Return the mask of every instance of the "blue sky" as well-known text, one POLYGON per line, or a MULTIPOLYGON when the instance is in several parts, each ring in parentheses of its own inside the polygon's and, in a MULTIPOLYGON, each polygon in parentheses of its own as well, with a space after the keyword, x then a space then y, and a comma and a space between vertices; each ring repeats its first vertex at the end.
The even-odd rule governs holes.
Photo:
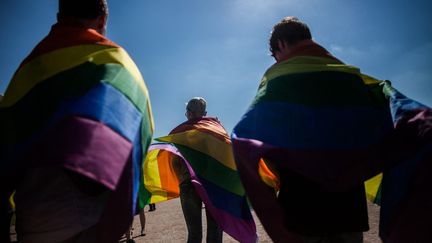
MULTIPOLYGON (((164 135, 184 120, 185 101, 194 96, 201 96, 207 98, 209 115, 217 116, 230 132, 246 110, 254 96, 260 79, 265 70, 274 62, 269 55, 267 43, 272 25, 285 16, 297 16, 309 25, 314 39, 346 63, 360 67, 363 72, 381 79, 390 79, 396 88, 413 98, 432 107, 432 2, 428 1, 314 0, 164 0, 155 1, 135 0, 108 0, 110 11, 107 36, 125 48, 140 68, 150 92, 156 126, 155 137, 164 135)), ((54 22, 57 10, 57 0, 2 0, 0 11, 0 93, 4 93, 6 86, 20 62, 47 33, 54 22)))

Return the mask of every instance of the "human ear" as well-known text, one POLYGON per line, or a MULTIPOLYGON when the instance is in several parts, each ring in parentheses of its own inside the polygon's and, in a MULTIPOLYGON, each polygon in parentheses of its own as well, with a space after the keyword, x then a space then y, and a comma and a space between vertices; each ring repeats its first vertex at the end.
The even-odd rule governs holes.
POLYGON ((107 15, 103 15, 98 18, 98 27, 97 25, 100 34, 105 35, 106 31, 107 23, 107 15))
POLYGON ((287 41, 278 40, 278 47, 281 52, 283 52, 289 48, 287 43, 285 42, 287 41))

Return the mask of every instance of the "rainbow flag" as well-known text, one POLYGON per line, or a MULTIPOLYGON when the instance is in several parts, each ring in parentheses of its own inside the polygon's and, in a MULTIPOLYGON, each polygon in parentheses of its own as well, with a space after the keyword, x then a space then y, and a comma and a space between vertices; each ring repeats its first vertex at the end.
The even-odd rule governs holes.
POLYGON ((150 145, 147 156, 143 166, 144 189, 140 195, 140 208, 143 208, 147 204, 165 201, 179 197, 179 180, 173 167, 173 160, 179 157, 184 160, 183 156, 180 153, 174 146, 168 143, 158 143, 150 145))
POLYGON ((279 204, 274 192, 268 189, 269 177, 264 182, 259 161, 270 161, 273 168, 288 169, 309 178, 331 190, 344 190, 361 183, 383 171, 384 164, 379 155, 382 144, 393 130, 393 124, 388 104, 379 81, 360 73, 358 68, 343 64, 333 58, 313 56, 296 56, 269 68, 263 77, 256 96, 248 110, 233 130, 232 139, 234 152, 239 172, 246 191, 253 207, 270 237, 276 242, 300 242, 298 238, 284 228, 283 208, 279 204))
POLYGON ((241 178, 250 201, 267 232, 275 242, 300 242, 298 238, 283 227, 282 207, 278 203, 274 192, 267 187, 279 188, 276 168, 289 169, 318 182, 330 190, 345 189, 364 181, 368 199, 381 205, 380 236, 386 242, 430 242, 432 238, 430 231, 432 212, 431 195, 430 191, 432 166, 432 110, 406 97, 390 86, 388 82, 379 81, 360 73, 357 68, 339 63, 333 59, 311 56, 299 56, 273 66, 265 73, 254 101, 247 112, 234 129, 232 136, 233 147, 237 165, 241 178), (268 162, 271 173, 275 174, 274 178, 264 175, 262 163, 268 162))
POLYGON ((206 208, 224 232, 241 242, 256 242, 257 238, 255 224, 249 208, 244 189, 240 180, 234 160, 229 136, 218 120, 210 117, 204 117, 199 119, 194 119, 181 124, 172 131, 168 136, 157 138, 156 140, 164 143, 151 145, 144 167, 144 179, 147 196, 142 200, 146 203, 168 200, 179 196, 178 180, 172 168, 171 161, 176 156, 182 159, 189 171, 193 185, 204 203, 206 208))
POLYGON ((11 193, 19 181, 20 173, 24 168, 46 164, 60 165, 108 188, 111 192, 106 207, 99 224, 101 232, 101 242, 112 242, 118 240, 126 230, 135 212, 139 187, 142 180, 141 167, 154 130, 148 93, 145 83, 137 67, 124 49, 104 37, 94 30, 56 24, 48 35, 23 62, 15 74, 0 105, 1 153, 0 157, 2 178, 8 178, 11 183, 1 189, 11 193))

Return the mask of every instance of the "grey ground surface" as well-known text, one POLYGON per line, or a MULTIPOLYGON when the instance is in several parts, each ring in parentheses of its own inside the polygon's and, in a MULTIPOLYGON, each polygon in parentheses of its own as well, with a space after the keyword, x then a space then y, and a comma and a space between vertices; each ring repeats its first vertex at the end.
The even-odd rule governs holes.
MULTIPOLYGON (((150 242, 186 242, 187 236, 187 232, 186 227, 182 213, 179 199, 176 199, 156 204, 157 211, 148 212, 148 207, 145 208, 146 219, 145 236, 140 236, 141 228, 138 215, 135 217, 134 222, 133 238, 137 243, 150 242)), ((378 235, 379 211, 379 207, 368 203, 369 211, 369 216, 370 230, 364 234, 364 243, 376 243, 380 242, 378 235)), ((257 225, 257 229, 259 238, 259 242, 272 242, 260 223, 257 217, 254 215, 255 220, 257 225)), ((224 232, 223 242, 238 242, 224 232)), ((204 239, 205 237, 205 214, 203 211, 203 221, 204 239)), ((125 238, 122 238, 121 242, 125 242, 125 238)))

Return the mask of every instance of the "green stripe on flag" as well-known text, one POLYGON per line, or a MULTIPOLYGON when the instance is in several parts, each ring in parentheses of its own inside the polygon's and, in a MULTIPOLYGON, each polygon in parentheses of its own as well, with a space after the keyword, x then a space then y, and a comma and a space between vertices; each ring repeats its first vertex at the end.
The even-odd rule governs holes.
POLYGON ((190 163, 193 168, 195 173, 200 177, 202 177, 207 180, 224 189, 241 196, 245 195, 245 192, 240 180, 238 172, 230 169, 211 157, 182 145, 174 144, 180 152, 190 163))
POLYGON ((306 105, 318 107, 335 106, 366 106, 373 107, 377 105, 373 101, 374 95, 364 83, 359 75, 348 73, 329 72, 315 72, 284 75, 268 81, 268 83, 259 90, 254 102, 259 100, 268 101, 288 102, 293 104, 306 105), (369 99, 365 98, 370 97, 369 99))

